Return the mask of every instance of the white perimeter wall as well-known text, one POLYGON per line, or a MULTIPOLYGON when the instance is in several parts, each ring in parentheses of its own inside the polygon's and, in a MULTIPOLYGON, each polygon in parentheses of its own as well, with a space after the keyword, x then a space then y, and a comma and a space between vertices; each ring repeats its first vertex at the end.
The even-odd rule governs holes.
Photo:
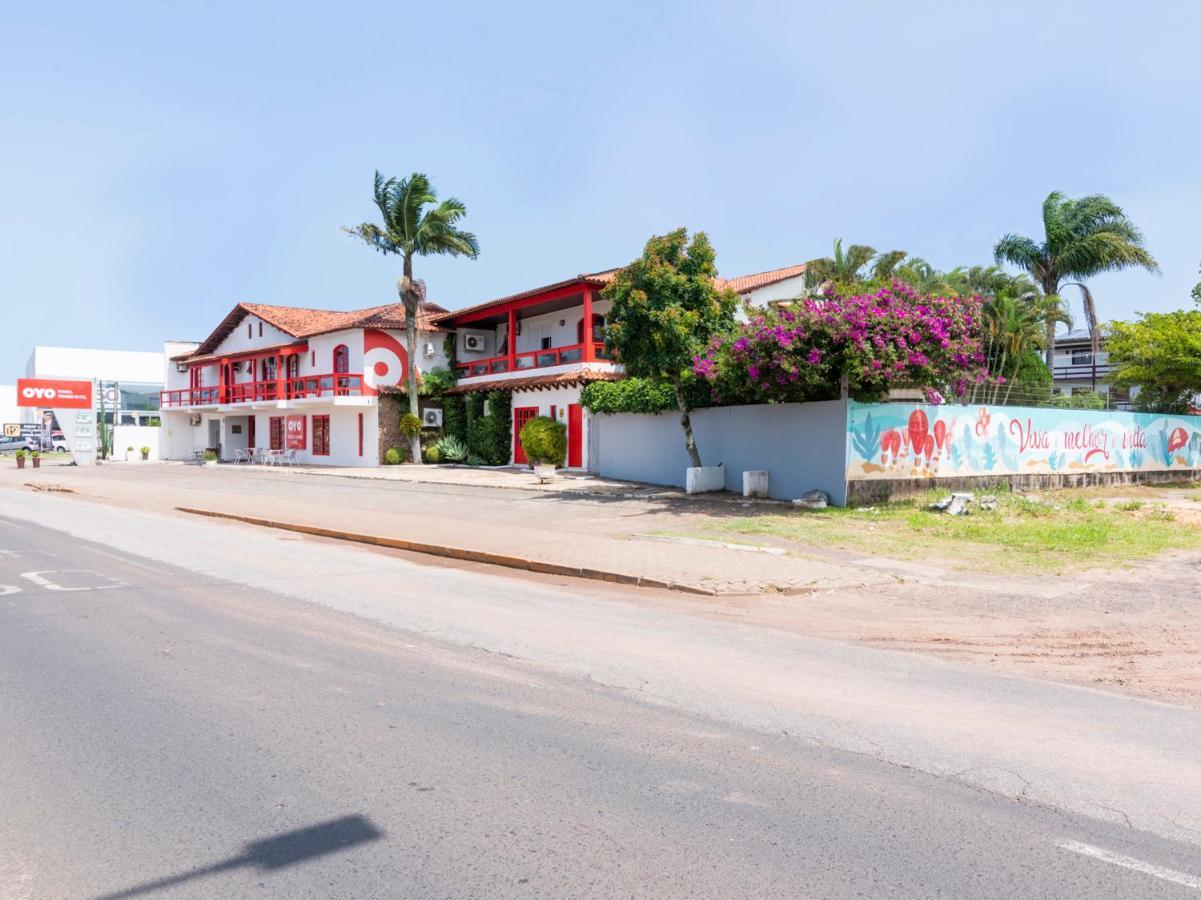
MULTIPOLYGON (((741 493, 743 470, 768 470, 771 497, 792 500, 813 489, 826 490, 836 505, 846 504, 846 445, 847 409, 843 400, 803 404, 774 404, 703 409, 692 412, 692 425, 703 464, 707 466, 725 465, 725 489, 741 493)), ((657 415, 621 414, 592 416, 598 472, 601 476, 657 484, 683 486, 689 461, 678 414, 668 411, 657 415)))

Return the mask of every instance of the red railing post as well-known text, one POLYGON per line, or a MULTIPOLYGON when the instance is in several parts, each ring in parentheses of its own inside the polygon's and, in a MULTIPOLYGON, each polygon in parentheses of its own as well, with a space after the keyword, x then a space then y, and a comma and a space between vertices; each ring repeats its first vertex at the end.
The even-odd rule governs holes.
POLYGON ((595 348, 593 338, 593 316, 592 311, 593 291, 591 287, 585 287, 583 297, 583 360, 588 363, 595 360, 595 348))

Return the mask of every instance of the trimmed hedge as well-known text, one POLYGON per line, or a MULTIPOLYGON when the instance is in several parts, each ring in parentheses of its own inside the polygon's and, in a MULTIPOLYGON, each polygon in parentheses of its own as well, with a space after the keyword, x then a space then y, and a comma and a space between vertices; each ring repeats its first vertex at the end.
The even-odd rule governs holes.
POLYGON ((586 385, 581 392, 581 403, 593 413, 657 413, 676 406, 673 390, 669 384, 651 381, 643 378, 629 378, 614 382, 593 382, 586 385))
POLYGON ((466 443, 470 456, 478 458, 481 464, 498 466, 508 464, 511 456, 511 392, 498 390, 485 393, 473 393, 466 396, 466 443), (486 417, 483 412, 486 400, 490 412, 486 417))

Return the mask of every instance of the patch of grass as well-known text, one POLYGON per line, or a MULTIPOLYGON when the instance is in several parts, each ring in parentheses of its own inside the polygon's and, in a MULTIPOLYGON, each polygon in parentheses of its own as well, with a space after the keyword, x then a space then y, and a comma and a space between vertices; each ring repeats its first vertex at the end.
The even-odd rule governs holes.
POLYGON ((874 555, 913 559, 935 559, 982 570, 1005 571, 1017 569, 1063 571, 1083 566, 1112 566, 1178 549, 1201 549, 1201 528, 1177 522, 1169 510, 1157 509, 1140 516, 1128 515, 1144 505, 1135 501, 1107 507, 1080 496, 1057 504, 1037 502, 1016 494, 997 494, 997 509, 989 512, 972 505, 970 515, 955 517, 928 510, 928 503, 940 495, 936 493, 920 501, 902 501, 869 507, 741 516, 717 520, 701 527, 706 536, 762 537, 781 543, 834 548, 874 555))
POLYGON ((1134 500, 1127 501, 1122 501, 1114 504, 1114 509, 1123 512, 1132 512, 1140 510, 1144 505, 1142 501, 1134 500))

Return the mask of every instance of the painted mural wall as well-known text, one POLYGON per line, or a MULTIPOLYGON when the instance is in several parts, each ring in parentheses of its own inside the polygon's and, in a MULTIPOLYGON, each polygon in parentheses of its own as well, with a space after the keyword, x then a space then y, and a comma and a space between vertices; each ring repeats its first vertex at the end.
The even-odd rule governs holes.
POLYGON ((1103 411, 1066 410, 1043 408, 901 404, 863 404, 851 402, 848 409, 847 476, 849 480, 946 477, 1016 474, 1070 474, 1086 472, 1161 471, 1201 467, 1201 417, 1103 411))

